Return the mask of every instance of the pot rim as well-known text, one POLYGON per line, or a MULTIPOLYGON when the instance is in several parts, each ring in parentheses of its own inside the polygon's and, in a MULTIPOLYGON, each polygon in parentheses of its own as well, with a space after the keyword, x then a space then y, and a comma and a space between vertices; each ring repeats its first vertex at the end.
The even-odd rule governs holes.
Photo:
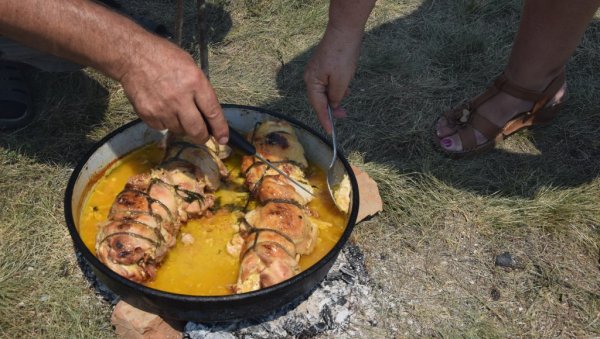
MULTIPOLYGON (((352 189, 352 208, 348 216, 346 228, 332 249, 322 258, 307 269, 292 277, 278 284, 255 291, 243 293, 217 296, 195 296, 162 291, 129 280, 117 274, 97 259, 83 242, 75 225, 73 217, 72 197, 75 184, 83 168, 91 156, 102 146, 115 136, 133 126, 143 122, 138 118, 115 129, 92 146, 78 162, 69 179, 64 198, 64 213, 68 229, 75 246, 76 251, 80 252, 83 256, 94 268, 99 270, 110 278, 135 290, 139 290, 143 293, 162 298, 169 298, 183 302, 224 302, 241 300, 258 296, 277 290, 284 289, 311 275, 320 268, 336 257, 347 241, 355 225, 359 204, 359 194, 357 181, 350 165, 343 154, 338 149, 337 156, 343 165, 349 177, 352 189)), ((332 148, 331 142, 323 135, 300 121, 282 114, 258 107, 233 104, 220 104, 224 108, 230 108, 245 109, 260 112, 291 123, 307 131, 325 143, 328 147, 332 148)))

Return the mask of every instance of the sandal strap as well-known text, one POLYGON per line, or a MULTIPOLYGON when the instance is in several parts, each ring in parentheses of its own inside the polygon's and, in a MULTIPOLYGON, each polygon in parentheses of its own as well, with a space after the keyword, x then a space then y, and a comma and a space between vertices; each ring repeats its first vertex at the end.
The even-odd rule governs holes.
POLYGON ((503 72, 494 82, 494 87, 498 88, 498 90, 502 91, 514 97, 527 101, 536 102, 544 96, 544 91, 537 91, 524 88, 515 84, 508 79, 503 72))
POLYGON ((482 104, 498 94, 501 90, 501 88, 496 86, 490 86, 486 91, 478 96, 469 103, 469 109, 475 111, 479 108, 482 104))
POLYGON ((543 91, 538 91, 527 89, 515 84, 507 78, 503 72, 494 82, 494 87, 501 91, 505 92, 514 97, 533 102, 534 104, 530 113, 532 114, 536 112, 547 104, 565 82, 565 73, 563 69, 547 86, 543 91))
POLYGON ((546 105, 559 90, 563 86, 566 81, 566 78, 564 70, 559 73, 561 74, 556 76, 546 88, 543 92, 543 100, 539 100, 534 103, 534 107, 532 108, 531 113, 533 114, 539 110, 546 106, 546 105))
POLYGON ((467 125, 467 127, 466 128, 462 128, 458 130, 458 135, 461 141, 462 147, 462 151, 469 151, 473 149, 477 146, 477 143, 475 134, 475 130, 472 125, 467 125))
POLYGON ((483 116, 479 114, 473 114, 470 119, 468 124, 465 125, 465 127, 458 130, 458 135, 461 141, 463 151, 467 151, 473 149, 478 146, 475 131, 477 131, 483 135, 489 140, 494 140, 498 134, 502 129, 502 127, 499 127, 483 116))
POLYGON ((498 126, 482 115, 477 113, 472 115, 469 125, 478 131, 483 135, 489 140, 494 140, 498 133, 502 130, 503 126, 498 126))

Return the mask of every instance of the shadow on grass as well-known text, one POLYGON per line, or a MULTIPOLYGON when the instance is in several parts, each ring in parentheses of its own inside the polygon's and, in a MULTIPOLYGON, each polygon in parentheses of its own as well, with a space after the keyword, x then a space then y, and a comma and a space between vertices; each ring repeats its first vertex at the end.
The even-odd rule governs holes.
MULTIPOLYGON (((428 173, 454 187, 483 195, 495 193, 507 196, 533 197, 542 187, 574 187, 594 179, 600 171, 600 144, 597 140, 600 123, 597 77, 598 63, 597 50, 600 44, 594 32, 600 30, 600 23, 594 21, 569 65, 568 72, 570 98, 560 115, 551 125, 521 133, 507 144, 525 151, 514 153, 500 149, 471 160, 449 160, 435 150, 432 140, 432 123, 443 111, 481 92, 503 68, 507 61, 520 14, 520 2, 510 1, 482 4, 466 1, 445 2, 425 1, 417 10, 408 15, 380 25, 368 31, 364 38, 361 58, 355 79, 351 85, 351 94, 343 104, 350 111, 350 118, 338 121, 339 137, 345 153, 356 152, 364 154, 365 161, 391 164, 404 173, 428 173)), ((286 63, 278 73, 277 83, 282 99, 269 105, 271 109, 289 112, 290 103, 306 97, 302 77, 303 68, 313 51, 314 47, 286 63)), ((312 123, 318 125, 313 113, 296 113, 312 123)))
MULTIPOLYGON (((232 20, 230 15, 222 6, 218 6, 210 3, 206 3, 205 12, 207 32, 207 39, 210 44, 215 44, 223 41, 232 27, 232 20)), ((197 43, 196 38, 196 29, 195 27, 197 18, 196 9, 191 10, 193 11, 187 11, 186 18, 184 21, 183 40, 183 45, 193 49, 193 44, 197 43)))
POLYGON ((102 85, 82 71, 63 73, 49 73, 30 70, 25 72, 30 86, 35 114, 34 121, 27 126, 18 130, 7 132, 1 132, 0 146, 17 151, 39 162, 72 166, 92 144, 86 135, 101 122, 108 106, 109 93, 102 85))

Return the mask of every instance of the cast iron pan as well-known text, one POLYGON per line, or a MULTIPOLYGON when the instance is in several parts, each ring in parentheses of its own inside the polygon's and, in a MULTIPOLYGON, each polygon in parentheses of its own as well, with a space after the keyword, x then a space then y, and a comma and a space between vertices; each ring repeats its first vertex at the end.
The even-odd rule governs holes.
MULTIPOLYGON (((345 230, 338 242, 329 253, 311 267, 290 279, 276 285, 256 291, 242 294, 222 296, 193 296, 164 292, 130 281, 118 275, 101 263, 85 246, 78 232, 76 222, 85 187, 92 171, 101 171, 108 163, 103 164, 102 168, 92 168, 99 165, 95 156, 99 152, 107 149, 106 144, 118 139, 126 140, 127 147, 139 148, 142 144, 132 146, 139 138, 133 138, 133 131, 138 131, 146 128, 142 121, 138 119, 127 124, 112 132, 96 144, 92 148, 78 163, 71 176, 66 189, 64 204, 66 223, 74 244, 75 251, 80 253, 85 260, 92 268, 97 278, 121 298, 138 308, 172 319, 200 322, 212 322, 235 321, 245 319, 255 319, 300 298, 305 298, 324 278, 336 259, 340 251, 350 236, 356 220, 359 199, 356 179, 345 157, 338 152, 339 168, 349 176, 352 189, 351 210, 348 216, 345 230), (130 139, 128 133, 132 134, 130 139)), ((325 169, 331 157, 331 145, 326 138, 301 122, 292 118, 260 108, 227 104, 223 107, 230 126, 244 131, 256 121, 268 118, 282 119, 292 123, 303 139, 309 141, 311 145, 304 145, 309 159, 311 154, 315 157, 325 159, 325 169)), ((116 154, 115 159, 124 155, 116 154)))

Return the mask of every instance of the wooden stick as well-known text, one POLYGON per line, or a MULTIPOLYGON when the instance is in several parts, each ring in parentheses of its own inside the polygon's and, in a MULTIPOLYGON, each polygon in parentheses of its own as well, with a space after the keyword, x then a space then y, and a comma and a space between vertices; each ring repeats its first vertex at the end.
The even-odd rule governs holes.
POLYGON ((208 52, 207 33, 207 23, 205 11, 206 6, 205 4, 205 0, 197 0, 197 40, 199 48, 201 68, 208 79, 209 75, 208 52))
POLYGON ((183 19, 183 0, 177 0, 176 17, 176 25, 175 29, 176 35, 175 40, 176 38, 176 42, 181 48, 182 42, 183 19))

